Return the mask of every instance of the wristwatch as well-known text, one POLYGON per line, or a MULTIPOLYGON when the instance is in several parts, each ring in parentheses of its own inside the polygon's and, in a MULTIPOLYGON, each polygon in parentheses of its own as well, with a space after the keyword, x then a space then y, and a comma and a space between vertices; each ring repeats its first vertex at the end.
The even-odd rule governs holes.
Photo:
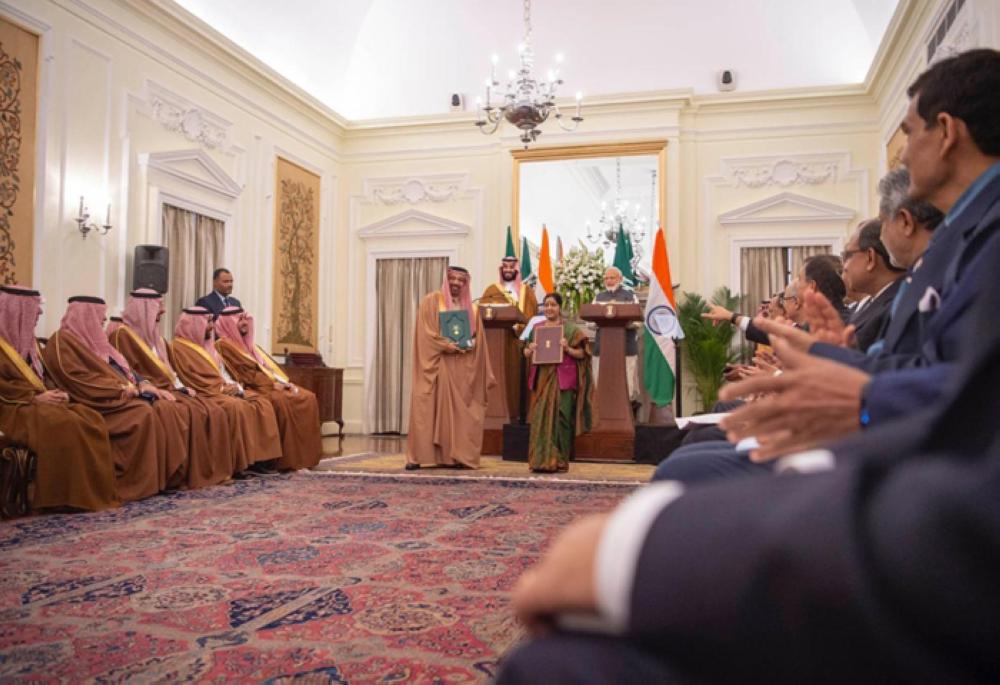
POLYGON ((738 321, 738 319, 742 316, 741 314, 737 312, 733 312, 731 315, 729 320, 731 324, 736 325, 737 325, 738 321))

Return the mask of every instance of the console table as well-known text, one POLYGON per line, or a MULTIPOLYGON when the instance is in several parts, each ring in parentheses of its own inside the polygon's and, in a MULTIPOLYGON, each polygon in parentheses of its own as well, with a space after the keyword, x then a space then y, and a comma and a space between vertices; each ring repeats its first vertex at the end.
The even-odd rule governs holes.
POLYGON ((326 367, 318 355, 309 355, 291 354, 286 356, 286 362, 280 366, 291 382, 313 392, 317 397, 321 422, 336 422, 339 427, 338 437, 344 437, 342 411, 343 369, 326 367))

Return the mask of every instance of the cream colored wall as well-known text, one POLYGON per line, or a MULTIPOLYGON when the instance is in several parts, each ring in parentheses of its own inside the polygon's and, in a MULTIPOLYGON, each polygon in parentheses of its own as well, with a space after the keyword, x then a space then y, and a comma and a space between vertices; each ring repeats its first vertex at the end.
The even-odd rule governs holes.
MULTIPOLYGON (((136 244, 161 242, 161 231, 150 185, 161 186, 215 212, 227 213, 227 264, 237 276, 237 296, 269 323, 275 153, 281 153, 322 175, 326 197, 322 219, 324 230, 332 236, 336 209, 334 200, 342 172, 336 157, 340 133, 335 125, 212 48, 195 49, 196 38, 145 2, 137 6, 111 0, 48 0, 13 0, 0 3, 0 12, 41 35, 42 62, 39 149, 43 172, 38 178, 37 286, 46 295, 48 311, 38 330, 45 332, 57 327, 67 296, 86 293, 105 297, 112 309, 120 309, 129 288, 130 256, 136 244), (94 213, 104 220, 106 203, 112 203, 111 233, 81 238, 74 221, 82 194, 94 213), (179 151, 199 152, 165 165, 170 174, 148 169, 142 160, 179 151), (174 105, 188 111, 188 132, 170 129, 169 110, 174 105), (232 199, 219 194, 220 179, 235 183, 232 199), (211 144, 196 138, 199 129, 220 134, 211 144), (207 158, 211 170, 198 160, 207 158)), ((335 257, 332 241, 325 241, 320 268, 331 266, 335 257)), ((328 327, 338 309, 325 306, 320 325, 328 327)))
MULTIPOLYGON (((83 292, 105 296, 114 309, 124 303, 133 245, 159 241, 156 204, 167 196, 184 195, 193 205, 228 217, 227 259, 237 278, 237 294, 256 315, 264 337, 270 324, 275 154, 282 154, 322 176, 320 350, 327 362, 345 368, 344 408, 348 431, 362 431, 366 394, 364 381, 372 344, 374 259, 387 256, 445 254, 472 269, 474 290, 480 290, 493 278, 511 215, 513 134, 482 137, 467 115, 349 124, 267 70, 237 48, 172 5, 126 0, 0 0, 0 12, 42 35, 43 62, 40 127, 36 285, 46 293, 49 311, 39 331, 56 327, 66 296, 83 292), (72 220, 80 194, 108 197, 113 205, 112 234, 81 239, 72 220), (223 143, 209 146, 163 124, 161 101, 194 111, 225 132, 223 143)), ((896 123, 906 83, 922 66, 916 56, 944 1, 905 0, 866 84, 842 88, 695 97, 683 90, 588 100, 582 128, 570 135, 548 125, 539 144, 552 145, 668 139, 666 227, 674 280, 683 289, 709 294, 717 285, 739 283, 733 257, 739 246, 761 241, 842 240, 857 221, 876 211, 875 185, 884 165, 884 143, 896 123)), ((996 44, 1000 11, 988 0, 967 0, 978 44, 996 44)))
MULTIPOLYGON (((782 244, 799 239, 822 239, 840 248, 851 226, 874 210, 873 184, 878 158, 876 109, 871 99, 851 93, 801 93, 762 103, 724 104, 709 99, 692 101, 687 93, 666 93, 632 105, 593 103, 582 128, 574 134, 553 133, 548 127, 539 143, 550 145, 668 139, 667 232, 674 281, 684 290, 709 293, 723 283, 738 290, 739 277, 732 264, 741 239, 769 239, 782 244), (784 200, 743 217, 743 223, 720 224, 718 216, 777 197, 784 200)), ((512 150, 518 145, 508 128, 502 137, 484 138, 466 118, 416 122, 349 134, 344 157, 349 179, 349 262, 355 291, 365 292, 366 275, 362 270, 371 241, 356 236, 360 228, 412 209, 469 226, 469 234, 452 239, 461 262, 472 269, 474 290, 479 291, 492 280, 504 246, 504 232, 511 219, 512 150), (423 197, 411 204, 397 194, 391 204, 364 192, 365 186, 395 179, 397 183, 430 184, 444 173, 465 179, 455 192, 432 202, 423 197)), ((367 341, 360 326, 351 340, 351 364, 363 364, 367 341)), ((392 243, 403 250, 428 245, 426 237, 395 236, 392 243)), ((374 301, 367 301, 364 308, 371 313, 374 301)))

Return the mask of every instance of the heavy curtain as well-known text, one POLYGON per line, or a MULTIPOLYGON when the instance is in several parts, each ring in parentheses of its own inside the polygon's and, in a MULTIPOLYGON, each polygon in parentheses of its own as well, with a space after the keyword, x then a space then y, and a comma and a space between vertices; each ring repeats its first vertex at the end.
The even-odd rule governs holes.
POLYGON ((790 253, 791 276, 796 278, 799 273, 803 262, 809 257, 820 254, 829 254, 831 250, 829 245, 806 245, 804 246, 796 246, 788 248, 790 253))
POLYGON ((212 290, 212 271, 222 265, 224 255, 225 225, 223 221, 170 205, 163 204, 163 234, 166 246, 169 250, 169 288, 165 298, 165 322, 162 330, 167 337, 171 337, 182 308, 193 305, 198 298, 212 290))
POLYGON ((742 309, 748 315, 754 314, 762 300, 769 299, 773 293, 783 290, 786 282, 788 264, 787 248, 779 247, 752 247, 741 249, 741 278, 740 293, 744 298, 742 309))
POLYGON ((369 393, 368 424, 373 433, 403 433, 408 430, 410 397, 412 378, 413 337, 417 311, 420 299, 441 286, 447 264, 447 258, 427 258, 381 259, 376 261, 376 334, 374 362, 369 393))

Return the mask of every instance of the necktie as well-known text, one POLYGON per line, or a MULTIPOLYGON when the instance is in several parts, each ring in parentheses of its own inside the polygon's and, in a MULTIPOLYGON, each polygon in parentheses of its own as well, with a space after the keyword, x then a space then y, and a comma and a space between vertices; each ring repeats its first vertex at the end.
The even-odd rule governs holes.
POLYGON ((890 309, 890 317, 895 317, 899 305, 903 296, 910 284, 912 279, 908 277, 902 281, 890 309))

